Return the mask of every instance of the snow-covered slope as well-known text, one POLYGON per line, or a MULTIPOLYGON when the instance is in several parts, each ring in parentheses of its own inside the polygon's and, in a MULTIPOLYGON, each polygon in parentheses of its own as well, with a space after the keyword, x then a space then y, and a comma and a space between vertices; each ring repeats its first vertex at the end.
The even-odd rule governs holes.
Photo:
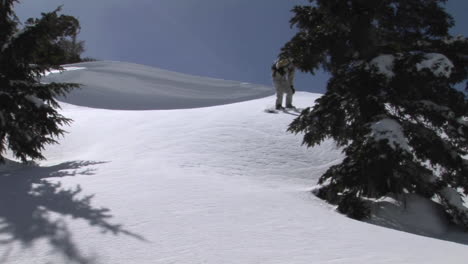
MULTIPOLYGON (((203 108, 143 111, 129 111, 88 108, 96 102, 81 101, 83 107, 63 103, 63 114, 75 120, 68 133, 58 144, 47 148, 45 154, 48 160, 41 163, 41 167, 24 168, 10 164, 2 170, 0 180, 0 263, 17 264, 46 263, 140 264, 199 263, 257 263, 280 264, 341 263, 345 264, 380 263, 465 263, 468 258, 468 245, 411 234, 352 220, 335 212, 334 208, 312 195, 310 191, 320 175, 330 166, 340 161, 341 153, 330 140, 318 147, 310 149, 301 146, 301 136, 287 133, 286 128, 298 113, 266 114, 263 109, 273 105, 274 96, 258 99, 203 108)), ((120 107, 127 98, 132 106, 141 97, 130 92, 107 90, 105 97, 116 99, 104 107, 111 109, 126 109, 134 107, 120 107)), ((310 106, 319 95, 299 91, 295 96, 295 104, 300 107, 310 106)), ((87 74, 73 71, 73 81, 88 82, 87 74)), ((159 87, 161 75, 153 79, 145 79, 146 83, 159 87)), ((184 89, 190 89, 191 83, 170 75, 176 83, 184 83, 184 89)), ((225 89, 210 91, 211 96, 225 97, 225 89)), ((122 67, 117 63, 102 62, 100 67, 122 67)), ((257 86, 252 85, 253 93, 245 99, 252 99, 258 95, 257 86)), ((171 108, 183 107, 179 100, 167 100, 175 104, 171 108)), ((125 72, 119 74, 114 71, 112 75, 128 76, 125 72)), ((134 88, 142 81, 134 79, 134 88)), ((94 80, 101 78, 96 72, 94 80)))
POLYGON ((51 74, 46 77, 44 81, 67 82, 73 82, 82 84, 81 89, 74 90, 66 98, 62 98, 63 101, 76 105, 108 109, 141 110, 172 109, 190 108, 211 106, 243 101, 256 98, 261 98, 273 94, 273 88, 265 86, 187 75, 136 64, 110 61, 99 61, 74 64, 74 68, 80 70, 65 71, 61 74, 51 74))

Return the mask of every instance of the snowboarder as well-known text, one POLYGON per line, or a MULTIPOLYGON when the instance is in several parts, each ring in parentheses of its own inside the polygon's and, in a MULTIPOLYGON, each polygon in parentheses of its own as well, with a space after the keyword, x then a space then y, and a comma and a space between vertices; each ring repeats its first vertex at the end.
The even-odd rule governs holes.
POLYGON ((295 92, 294 86, 294 82, 295 68, 291 59, 289 58, 279 58, 272 66, 272 75, 273 83, 276 89, 276 102, 275 106, 277 110, 283 109, 282 104, 283 99, 283 95, 286 94, 286 108, 295 108, 292 104, 292 99, 295 92))

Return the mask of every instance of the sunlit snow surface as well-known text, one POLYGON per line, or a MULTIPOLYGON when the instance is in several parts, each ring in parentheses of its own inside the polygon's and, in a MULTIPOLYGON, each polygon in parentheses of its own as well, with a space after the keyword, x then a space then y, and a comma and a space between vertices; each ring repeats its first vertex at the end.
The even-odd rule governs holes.
MULTIPOLYGON (((331 141, 325 141, 321 146, 308 149, 301 146, 302 136, 286 133, 287 125, 299 114, 293 111, 269 114, 263 111, 274 104, 274 96, 259 98, 265 87, 248 84, 250 89, 219 80, 188 77, 142 66, 113 62, 99 62, 102 74, 88 64, 79 66, 88 69, 72 71, 61 80, 95 84, 94 89, 84 89, 68 102, 75 100, 80 106, 64 103, 62 113, 74 121, 59 145, 49 146, 44 153, 47 158, 39 167, 24 168, 14 163, 1 170, 0 198, 0 263, 14 264, 61 263, 123 264, 180 263, 236 264, 253 263, 295 264, 326 263, 358 264, 401 263, 466 263, 468 256, 468 243, 456 243, 398 231, 352 220, 339 214, 330 206, 310 193, 318 178, 328 167, 341 161, 342 154, 331 141), (210 106, 199 92, 209 82, 217 82, 204 94, 209 98, 217 98, 219 106, 210 106), (151 111, 128 111, 146 96, 156 101, 144 100, 142 109, 156 109, 151 111), (129 66, 155 73, 154 78, 149 73, 143 77, 127 71, 129 66), (223 104, 234 97, 245 100, 232 104, 223 104), (189 108, 199 104, 204 108, 157 110, 163 108, 189 108), (175 87, 160 90, 152 87, 175 87)), ((412 223, 430 223, 422 226, 423 231, 437 228, 437 232, 445 233, 444 223, 431 223, 426 215, 412 214, 405 219, 412 223)), ((294 103, 299 107, 310 106, 319 95, 298 91, 294 103)), ((376 223, 388 226, 398 225, 398 219, 385 217, 385 213, 398 210, 382 202, 383 217, 376 219, 376 223)))

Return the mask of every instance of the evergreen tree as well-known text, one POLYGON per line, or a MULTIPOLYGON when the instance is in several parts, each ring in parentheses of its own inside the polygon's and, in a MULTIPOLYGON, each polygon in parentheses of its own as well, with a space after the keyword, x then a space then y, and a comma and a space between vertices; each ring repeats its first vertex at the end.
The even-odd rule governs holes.
POLYGON ((41 18, 30 22, 23 29, 18 28, 19 23, 13 11, 13 5, 18 0, 1 0, 0 5, 0 161, 4 160, 5 150, 10 149, 12 154, 24 161, 28 159, 43 159, 41 152, 45 144, 56 143, 55 138, 65 133, 61 127, 71 121, 57 112, 59 106, 55 98, 65 94, 78 85, 67 83, 50 83, 46 84, 40 82, 41 76, 46 72, 53 69, 62 69, 53 59, 48 62, 45 55, 42 60, 35 60, 38 50, 47 50, 52 59, 55 54, 54 44, 56 40, 70 35, 74 31, 66 22, 66 17, 57 15, 58 9, 52 12, 43 14, 41 18))
POLYGON ((295 7, 291 25, 297 27, 298 32, 283 48, 282 55, 292 57, 300 70, 312 73, 320 67, 331 74, 326 93, 289 125, 289 131, 304 134, 304 144, 310 147, 319 144, 326 138, 332 138, 344 149, 345 157, 341 164, 331 167, 319 180, 318 196, 338 206, 339 211, 357 219, 368 217, 370 212, 369 204, 372 199, 388 196, 414 193, 439 202, 454 222, 468 229, 468 209, 463 206, 462 197, 468 194, 468 140, 468 102, 464 94, 453 87, 468 78, 468 40, 464 37, 449 36, 449 30, 454 24, 453 18, 443 9, 444 0, 309 0, 310 4, 295 7))
MULTIPOLYGON (((57 16, 56 12, 60 10, 60 7, 56 10, 54 22, 51 19, 51 23, 56 23, 53 27, 64 34, 54 39, 43 40, 46 42, 44 43, 37 43, 33 60, 33 63, 45 63, 43 62, 58 64, 67 64, 81 62, 81 55, 84 51, 84 41, 78 41, 77 36, 81 29, 79 21, 75 17, 64 15, 57 16)), ((37 24, 40 19, 35 18, 31 18, 26 21, 26 26, 37 24)))

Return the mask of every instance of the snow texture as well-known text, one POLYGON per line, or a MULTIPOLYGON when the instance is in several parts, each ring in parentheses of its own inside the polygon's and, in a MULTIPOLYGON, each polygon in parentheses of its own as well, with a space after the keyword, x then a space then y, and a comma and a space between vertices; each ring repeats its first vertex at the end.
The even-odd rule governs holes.
POLYGON ((221 80, 188 75, 135 64, 109 61, 100 61, 75 64, 70 67, 78 67, 83 69, 71 71, 65 71, 60 74, 49 74, 43 81, 68 82, 82 83, 82 87, 73 91, 62 100, 76 105, 107 109, 134 110, 151 110, 192 108, 212 106, 244 101, 272 95, 275 90, 271 87, 250 84, 243 82, 221 80))
POLYGON ((462 198, 458 192, 455 189, 447 187, 441 191, 442 196, 446 199, 449 204, 455 207, 462 212, 464 212, 468 214, 468 207, 467 209, 464 205, 464 202, 462 198))
POLYGON ((393 78, 395 75, 393 71, 395 57, 392 55, 380 55, 370 61, 369 65, 376 67, 377 70, 379 74, 383 74, 384 75, 389 79, 393 78))
POLYGON ((448 59, 445 55, 437 53, 428 53, 424 55, 424 59, 416 65, 417 70, 420 71, 424 69, 428 69, 437 77, 444 77, 449 78, 451 74, 454 67, 453 63, 448 59))
POLYGON ((400 197, 379 199, 373 206, 373 218, 368 222, 404 231, 410 231, 415 232, 416 230, 421 234, 426 234, 430 232, 438 234, 443 234, 447 232, 448 221, 442 206, 423 197, 413 194, 407 194, 400 197))
POLYGON ((398 122, 392 119, 386 118, 388 119, 383 119, 376 122, 371 125, 371 136, 377 141, 383 140, 387 140, 388 144, 394 149, 398 147, 408 152, 411 150, 408 141, 404 135, 402 128, 398 122))
POLYGON ((87 68, 85 67, 78 67, 67 66, 63 67, 63 70, 55 70, 47 71, 44 75, 44 77, 49 76, 51 74, 58 74, 62 73, 66 71, 85 70, 87 68))
MULTIPOLYGON (((426 215, 413 214, 412 224, 421 223, 425 235, 441 238, 435 239, 353 220, 336 212, 334 208, 311 194, 311 188, 329 167, 341 162, 343 155, 331 140, 324 141, 320 146, 308 149, 301 146, 302 136, 285 132, 287 126, 298 114, 266 114, 263 109, 274 104, 274 96, 254 99, 271 88, 250 84, 246 87, 239 83, 184 75, 127 63, 101 62, 85 65, 87 69, 63 73, 60 80, 86 83, 92 87, 84 88, 76 99, 80 106, 62 102, 62 114, 74 120, 65 137, 60 139, 60 145, 49 146, 44 153, 47 159, 36 166, 21 166, 11 162, 0 168, 0 264, 66 263, 95 264, 126 264, 130 263, 181 264, 237 264, 241 263, 292 264, 329 263, 340 264, 425 264, 438 263, 465 264, 468 257, 468 240, 450 238, 447 223, 431 224, 426 215), (174 110, 127 111, 145 96, 158 102, 142 101, 145 109, 169 108, 174 110), (246 101, 208 107, 185 109, 196 105, 218 104, 242 99, 246 101), (202 94, 214 100, 204 101, 202 94), (115 110, 92 108, 97 106, 115 110)), ((388 218, 381 214, 373 223, 413 232, 400 218, 388 218)), ((320 95, 297 91, 293 103, 300 108, 310 106, 320 95)), ((396 124, 390 120, 384 120, 375 128, 378 133, 389 127, 398 132, 396 124)), ((394 145, 402 140, 401 135, 391 139, 394 145)))

